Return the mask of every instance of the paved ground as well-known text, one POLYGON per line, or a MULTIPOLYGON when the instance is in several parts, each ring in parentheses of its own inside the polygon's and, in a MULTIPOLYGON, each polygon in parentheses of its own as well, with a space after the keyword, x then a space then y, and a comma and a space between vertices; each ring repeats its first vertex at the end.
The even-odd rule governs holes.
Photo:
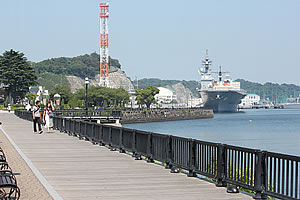
MULTIPOLYGON (((52 199, 51 197, 47 191, 43 186, 23 159, 12 145, 8 140, 1 130, 0 131, 0 146, 4 151, 5 154, 7 158, 7 160, 14 173, 16 173, 17 182, 21 192, 21 199, 32 200, 52 199)), ((8 114, 5 115, 1 114, 5 112, 1 112, 0 115, 0 122, 4 121, 1 118, 8 115, 8 114)))
MULTIPOLYGON (((0 113, 0 119, 3 123, 3 129, 9 136, 40 173, 42 179, 45 178, 46 183, 42 182, 48 190, 50 185, 50 193, 54 192, 51 187, 64 199, 100 199, 111 200, 116 199, 129 200, 166 199, 179 200, 186 199, 190 200, 207 199, 233 200, 252 199, 252 197, 242 194, 227 194, 225 188, 218 188, 213 184, 207 182, 196 178, 189 178, 183 174, 172 174, 167 170, 160 166, 142 161, 135 161, 131 156, 110 151, 104 147, 100 147, 56 131, 39 135, 35 135, 32 131, 31 123, 16 117, 12 114, 8 114, 0 113)), ((36 187, 31 187, 33 193, 41 193, 34 188, 36 187)), ((25 194, 21 187, 22 194, 24 195, 22 199, 26 199, 25 194)), ((38 182, 31 185, 37 185, 42 186, 38 182)), ((50 197, 45 197, 38 199, 50 199, 50 197)), ((30 169, 24 167, 25 171, 30 171, 30 169)), ((21 181, 21 175, 17 179, 21 181)), ((21 182, 20 185, 27 184, 21 182)), ((8 147, 3 146, 4 150, 8 147)), ((12 162, 20 162, 17 160, 12 162)))

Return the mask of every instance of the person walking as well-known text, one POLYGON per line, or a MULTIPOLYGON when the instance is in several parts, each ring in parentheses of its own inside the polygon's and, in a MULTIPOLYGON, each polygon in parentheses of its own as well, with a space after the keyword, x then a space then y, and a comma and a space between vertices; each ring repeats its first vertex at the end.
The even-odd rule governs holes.
POLYGON ((33 124, 34 133, 38 133, 37 131, 37 127, 36 127, 38 124, 39 134, 40 134, 44 133, 43 132, 41 125, 41 116, 42 118, 41 114, 40 101, 36 101, 36 105, 34 106, 32 110, 33 124))
POLYGON ((48 102, 44 110, 43 117, 43 119, 45 123, 45 128, 47 128, 49 133, 50 129, 51 128, 53 127, 53 113, 54 107, 53 109, 52 103, 48 102))

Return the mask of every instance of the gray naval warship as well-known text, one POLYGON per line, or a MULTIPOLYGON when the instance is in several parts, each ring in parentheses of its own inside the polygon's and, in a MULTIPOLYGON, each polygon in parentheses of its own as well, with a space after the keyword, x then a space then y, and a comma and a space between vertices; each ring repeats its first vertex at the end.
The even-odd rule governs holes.
POLYGON ((208 57, 207 53, 205 59, 202 63, 203 67, 199 71, 201 78, 201 89, 198 90, 202 99, 203 104, 203 108, 209 109, 213 109, 214 112, 238 112, 238 104, 240 104, 242 99, 247 95, 247 91, 240 89, 240 82, 231 80, 228 74, 230 72, 222 72, 221 67, 219 72, 212 72, 211 67, 212 61, 208 57), (216 82, 213 75, 214 73, 218 74, 218 79, 216 82), (223 74, 227 75, 223 81, 223 74))

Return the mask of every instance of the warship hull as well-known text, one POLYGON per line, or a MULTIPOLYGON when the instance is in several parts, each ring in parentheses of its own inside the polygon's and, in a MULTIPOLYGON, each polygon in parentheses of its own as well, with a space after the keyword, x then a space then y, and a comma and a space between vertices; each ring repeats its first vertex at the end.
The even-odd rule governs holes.
POLYGON ((201 96, 203 103, 203 107, 206 109, 211 109, 215 112, 237 112, 238 110, 238 104, 242 103, 241 102, 241 99, 245 97, 247 93, 243 91, 230 91, 206 90, 200 90, 199 92, 201 96))

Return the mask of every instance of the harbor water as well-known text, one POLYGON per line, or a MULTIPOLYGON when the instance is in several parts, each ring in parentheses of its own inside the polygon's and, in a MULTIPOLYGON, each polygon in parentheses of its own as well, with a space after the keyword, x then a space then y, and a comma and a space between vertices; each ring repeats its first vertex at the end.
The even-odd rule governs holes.
POLYGON ((257 110, 244 110, 243 112, 235 113, 229 113, 215 114, 214 119, 205 119, 189 120, 165 122, 161 122, 145 123, 124 125, 124 127, 166 134, 207 141, 228 144, 282 153, 300 156, 300 109, 259 109, 257 110))

